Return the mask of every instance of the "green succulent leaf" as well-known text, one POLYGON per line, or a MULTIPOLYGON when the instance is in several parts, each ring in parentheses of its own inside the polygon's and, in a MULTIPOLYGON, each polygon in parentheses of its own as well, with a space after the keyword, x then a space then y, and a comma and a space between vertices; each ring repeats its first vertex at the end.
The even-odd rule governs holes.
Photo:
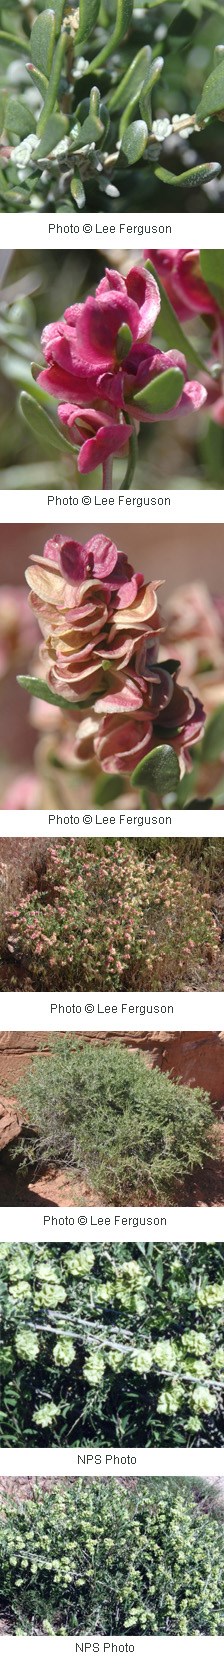
POLYGON ((50 117, 46 124, 43 136, 40 141, 36 155, 39 158, 48 156, 66 134, 68 127, 68 123, 67 119, 62 113, 58 112, 50 117))
POLYGON ((70 190, 72 198, 75 200, 79 209, 82 210, 85 204, 85 193, 83 184, 80 176, 77 171, 73 176, 70 182, 70 190))
MULTIPOLYGON (((123 41, 128 31, 132 19, 133 7, 133 0, 117 0, 117 8, 115 26, 113 32, 108 38, 108 40, 96 57, 89 65, 89 70, 92 75, 96 68, 101 67, 110 55, 115 51, 121 40, 123 41)), ((89 0, 86 0, 86 5, 89 13, 89 0)), ((89 16, 88 19, 88 34, 87 38, 89 38, 89 16)))
POLYGON ((36 19, 31 29, 30 44, 30 53, 31 59, 35 67, 48 78, 50 74, 53 56, 55 37, 55 15, 53 9, 48 9, 36 19))
POLYGON ((25 392, 20 395, 20 408, 23 416, 29 428, 31 428, 42 445, 49 447, 49 445, 61 453, 66 449, 75 456, 75 451, 73 446, 69 443, 67 439, 56 427, 46 411, 38 403, 32 396, 25 392))
POLYGON ((200 100, 196 112, 197 121, 203 121, 220 112, 224 112, 224 60, 221 55, 220 61, 205 82, 200 100))
POLYGON ((151 127, 151 93, 154 86, 160 77, 164 63, 163 57, 153 60, 151 67, 143 85, 140 96, 140 108, 142 117, 146 120, 149 127, 151 127))
POLYGON ((214 162, 210 163, 196 164, 196 166, 178 174, 174 174, 163 168, 158 167, 155 171, 156 175, 165 185, 170 184, 179 187, 183 184, 194 187, 208 183, 214 177, 218 177, 221 172, 221 164, 214 162))
POLYGON ((16 47, 17 52, 21 51, 27 53, 27 37, 18 35, 18 36, 13 32, 8 30, 0 29, 0 39, 4 46, 12 46, 11 45, 16 47))
POLYGON ((88 43, 94 29, 98 19, 100 7, 100 0, 79 0, 79 26, 75 38, 75 45, 80 46, 80 41, 88 43))
POLYGON ((150 413, 162 415, 173 408, 181 396, 184 385, 184 376, 182 371, 177 366, 162 373, 156 377, 143 389, 138 393, 133 396, 133 403, 136 408, 144 409, 150 413))
POLYGON ((148 127, 145 121, 138 119, 128 126, 122 138, 122 149, 127 159, 129 165, 135 164, 143 154, 148 141, 148 127))
POLYGON ((136 56, 116 88, 107 97, 107 105, 109 110, 113 112, 120 109, 125 111, 127 106, 135 102, 138 97, 144 84, 149 68, 151 61, 151 50, 150 46, 144 46, 136 56))
POLYGON ((131 778, 131 786, 146 787, 148 792, 151 792, 161 799, 166 795, 176 793, 180 776, 180 769, 177 756, 172 747, 168 745, 162 745, 157 747, 140 762, 136 767, 131 778))
POLYGON ((96 782, 94 794, 94 803, 96 807, 105 807, 110 804, 113 804, 115 799, 123 794, 127 788, 127 778, 117 773, 109 775, 100 775, 96 782))
POLYGON ((12 142, 16 138, 23 139, 36 129, 36 119, 26 103, 21 99, 16 97, 10 96, 7 104, 5 120, 5 126, 7 135, 12 142))
POLYGON ((37 677, 22 674, 17 677, 18 684, 31 696, 43 700, 47 703, 55 706, 68 712, 72 710, 78 710, 89 707, 89 696, 86 700, 82 700, 70 701, 58 693, 57 694, 42 680, 37 677))

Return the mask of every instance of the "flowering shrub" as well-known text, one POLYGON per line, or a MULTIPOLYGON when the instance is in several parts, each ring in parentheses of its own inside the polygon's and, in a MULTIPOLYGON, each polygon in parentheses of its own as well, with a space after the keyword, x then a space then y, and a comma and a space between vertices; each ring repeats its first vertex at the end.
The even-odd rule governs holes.
POLYGON ((223 0, 200 0, 199 6, 192 3, 161 4, 161 0, 144 0, 139 12, 131 0, 107 0, 103 12, 99 0, 80 0, 79 8, 68 7, 67 0, 54 0, 50 9, 40 0, 31 5, 28 0, 4 0, 0 7, 2 71, 1 158, 0 194, 3 212, 71 210, 108 208, 108 198, 120 199, 123 209, 164 207, 164 190, 167 204, 181 209, 192 205, 192 190, 196 189, 196 207, 223 206, 222 168, 223 164, 222 122, 223 104, 223 0))
POLYGON ((224 1358, 223 1337, 224 1253, 221 1245, 198 1244, 194 1245, 122 1244, 76 1245, 1 1245, 2 1323, 1 1400, 0 1423, 2 1446, 40 1446, 83 1443, 138 1445, 223 1445, 223 1381, 224 1358))
POLYGON ((89 1045, 89 1040, 67 1036, 52 1038, 48 1057, 40 1052, 15 1087, 15 1096, 30 1127, 30 1134, 25 1128, 25 1167, 29 1163, 38 1165, 39 1170, 54 1164, 72 1168, 74 1199, 76 1177, 82 1176, 94 1185, 109 1203, 149 1199, 152 1195, 163 1203, 175 1202, 177 1190, 182 1189, 185 1179, 206 1156, 212 1157, 214 1128, 213 1115, 208 1095, 197 1088, 186 1087, 155 1067, 149 1070, 147 1060, 138 1052, 133 1053, 111 1038, 110 1046, 89 1045))
MULTIPOLYGON (((136 990, 200 987, 217 987, 220 982, 219 933, 209 905, 209 894, 201 890, 201 878, 188 868, 186 849, 182 862, 180 842, 163 841, 157 847, 147 840, 141 853, 141 841, 104 839, 51 842, 45 850, 45 868, 39 878, 13 908, 6 907, 4 920, 2 987, 8 988, 136 990)), ((222 862, 222 845, 221 841, 220 870, 222 862)))
POLYGON ((213 1486, 208 1487, 205 1505, 201 1481, 162 1479, 137 1480, 130 1489, 117 1481, 92 1481, 54 1482, 46 1494, 36 1482, 33 1498, 21 1503, 11 1497, 5 1498, 0 1527, 0 1544, 2 1565, 1 1588, 1 1608, 9 1607, 11 1620, 10 1631, 67 1634, 80 1633, 112 1635, 134 1634, 220 1634, 223 1630, 222 1578, 224 1550, 223 1516, 218 1513, 213 1486))

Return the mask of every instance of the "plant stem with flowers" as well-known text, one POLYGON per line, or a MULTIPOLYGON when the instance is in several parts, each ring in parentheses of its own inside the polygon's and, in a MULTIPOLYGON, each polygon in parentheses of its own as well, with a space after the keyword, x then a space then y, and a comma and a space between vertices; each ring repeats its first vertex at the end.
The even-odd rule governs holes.
POLYGON ((190 747, 203 734, 204 714, 201 703, 178 683, 179 661, 158 660, 162 623, 157 598, 158 582, 145 583, 142 572, 135 573, 126 556, 103 534, 93 535, 85 545, 56 532, 46 543, 42 557, 32 560, 26 575, 30 589, 31 606, 39 622, 43 638, 40 654, 40 670, 43 674, 33 691, 67 712, 70 731, 73 764, 98 765, 103 775, 127 777, 127 786, 141 786, 144 802, 162 803, 164 792, 173 795, 181 775, 191 762, 190 747))

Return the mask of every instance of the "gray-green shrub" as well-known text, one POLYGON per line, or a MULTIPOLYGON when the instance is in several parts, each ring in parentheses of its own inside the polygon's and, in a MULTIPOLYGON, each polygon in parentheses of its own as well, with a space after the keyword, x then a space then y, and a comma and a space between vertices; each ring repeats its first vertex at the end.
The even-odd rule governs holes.
POLYGON ((117 1041, 112 1040, 110 1045, 92 1045, 84 1039, 68 1035, 51 1038, 49 1055, 39 1052, 15 1088, 15 1095, 26 1115, 31 1131, 25 1146, 26 1159, 37 1163, 39 1168, 51 1164, 71 1166, 75 1175, 84 1174, 110 1203, 148 1199, 150 1195, 163 1203, 175 1201, 176 1191, 197 1165, 202 1165, 208 1152, 211 1159, 214 1125, 213 1114, 208 1094, 196 1087, 184 1086, 156 1067, 149 1070, 144 1056, 136 1050, 134 1054, 117 1041))

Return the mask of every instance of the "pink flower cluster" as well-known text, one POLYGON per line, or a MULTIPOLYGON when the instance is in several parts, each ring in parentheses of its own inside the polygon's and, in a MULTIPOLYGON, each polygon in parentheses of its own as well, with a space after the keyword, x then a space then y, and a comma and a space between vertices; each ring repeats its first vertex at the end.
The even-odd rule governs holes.
POLYGON ((151 344, 151 334, 160 312, 159 288, 153 276, 141 267, 133 267, 125 279, 118 271, 108 269, 97 287, 96 294, 68 308, 61 320, 46 327, 41 337, 46 367, 38 376, 39 386, 59 400, 58 413, 60 419, 70 430, 73 441, 79 447, 78 468, 80 473, 90 472, 102 463, 105 477, 108 459, 128 448, 131 432, 137 432, 139 422, 150 422, 174 416, 191 408, 197 411, 206 399, 206 389, 197 381, 188 381, 186 358, 175 349, 165 352, 151 344), (150 391, 160 377, 170 370, 178 370, 181 375, 175 400, 171 408, 165 390, 162 406, 156 410, 156 399, 150 411, 150 391))
POLYGON ((135 574, 125 555, 104 535, 94 535, 84 547, 72 539, 56 534, 46 543, 42 558, 35 558, 26 575, 31 591, 31 603, 38 617, 44 641, 40 656, 45 678, 60 700, 61 694, 71 702, 71 714, 76 720, 80 702, 88 707, 88 715, 80 722, 75 735, 75 758, 85 761, 97 759, 103 771, 131 773, 139 761, 160 742, 166 741, 187 761, 185 749, 200 736, 204 717, 202 705, 177 683, 178 661, 167 661, 158 664, 157 656, 161 623, 157 599, 158 582, 145 584, 142 573, 135 574))
POLYGON ((200 249, 163 252, 155 250, 148 251, 149 256, 166 291, 168 297, 180 321, 185 321, 200 313, 206 316, 212 327, 211 343, 213 359, 216 363, 216 376, 211 374, 212 367, 210 362, 204 376, 208 405, 211 410, 212 419, 220 426, 224 426, 224 309, 209 289, 202 276, 200 266, 200 249))
POLYGON ((220 310, 202 276, 200 268, 200 250, 183 250, 163 251, 152 249, 145 252, 153 264, 179 319, 184 321, 201 312, 215 318, 219 316, 220 310))

